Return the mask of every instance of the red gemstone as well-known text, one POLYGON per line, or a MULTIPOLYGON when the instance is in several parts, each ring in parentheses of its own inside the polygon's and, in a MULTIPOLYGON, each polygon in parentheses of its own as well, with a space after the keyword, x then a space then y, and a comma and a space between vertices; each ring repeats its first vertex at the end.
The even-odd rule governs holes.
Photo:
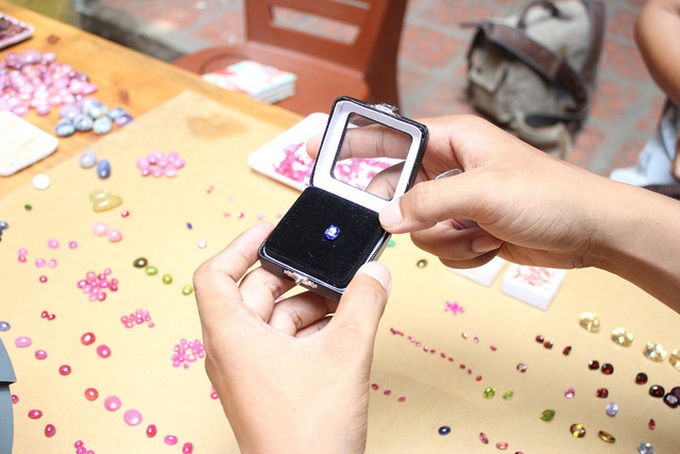
POLYGON ((563 353, 564 356, 566 356, 570 355, 572 348, 571 346, 568 346, 564 348, 562 353, 563 353))
POLYGON ((89 388, 85 390, 85 398, 90 401, 93 401, 97 399, 99 395, 98 391, 94 388, 89 388))
POLYGON ((664 388, 660 385, 652 385, 649 390, 649 394, 653 397, 660 398, 664 396, 665 392, 664 388))
POLYGON ((54 425, 52 424, 47 424, 44 429, 44 433, 46 437, 50 438, 54 436, 56 433, 56 429, 54 425))
POLYGON ((154 424, 150 424, 147 428, 146 431, 146 435, 148 438, 152 438, 156 436, 157 432, 157 428, 154 424))
POLYGON ((90 345, 95 342, 96 338, 94 334, 95 333, 88 332, 84 333, 81 337, 81 343, 84 345, 90 345))
POLYGON ((610 375, 613 373, 614 369, 614 368, 611 364, 607 363, 606 363, 602 365, 601 369, 602 373, 606 375, 610 375))
POLYGON ((535 339, 537 343, 543 343, 545 339, 544 338, 542 335, 537 335, 535 339))
POLYGON ((605 388, 598 388, 596 392, 596 397, 601 398, 607 398, 608 396, 608 390, 605 388))
POLYGON ((635 383, 639 385, 643 385, 647 383, 648 379, 648 376, 644 373, 642 372, 637 374, 635 379, 635 383))
POLYGON ((656 424, 654 419, 650 419, 648 423, 648 427, 650 430, 654 430, 656 428, 656 424))
POLYGON ((665 395, 663 400, 665 404, 669 406, 671 408, 677 408, 680 403, 680 399, 671 393, 669 393, 665 395))
POLYGON ((588 366, 590 370, 595 370, 599 369, 600 366, 599 361, 595 360, 590 360, 588 366))
POLYGON ((71 372, 71 367, 68 365, 63 365, 59 367, 59 371, 60 375, 65 376, 69 375, 71 372))
POLYGON ((547 349, 552 349, 553 347, 553 342, 551 341, 545 341, 543 344, 543 346, 547 349))

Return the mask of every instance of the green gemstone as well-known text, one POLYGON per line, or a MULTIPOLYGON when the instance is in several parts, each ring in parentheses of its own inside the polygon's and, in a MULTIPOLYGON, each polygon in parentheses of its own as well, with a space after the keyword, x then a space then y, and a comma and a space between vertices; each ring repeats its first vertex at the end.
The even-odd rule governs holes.
POLYGON ((24 207, 26 211, 30 211, 32 210, 32 206, 29 204, 25 204, 24 207))
POLYGON ((145 268, 145 273, 150 276, 156 275, 158 273, 158 269, 154 266, 149 266, 145 268))
POLYGON ((428 263, 427 260, 423 259, 419 260, 416 264, 418 268, 422 268, 426 267, 428 263))
POLYGON ((502 397, 503 397, 504 400, 510 400, 514 396, 514 392, 512 391, 508 391, 504 393, 502 397))
POLYGON ((182 289, 182 294, 185 295, 191 295, 193 292, 193 287, 190 285, 185 285, 182 289))
POLYGON ((388 245, 387 243, 387 247, 393 247, 397 244, 396 243, 394 240, 389 240, 388 245))
POLYGON ((136 268, 143 268, 147 266, 148 262, 146 258, 142 257, 139 258, 138 258, 133 262, 133 266, 136 268))
POLYGON ((164 284, 171 284, 173 281, 173 279, 171 275, 169 274, 165 274, 164 276, 163 274, 162 280, 164 284))
POLYGON ((549 409, 547 409, 540 413, 540 419, 544 421, 551 421, 554 417, 556 413, 555 410, 549 409))
POLYGON ((490 399, 494 397, 495 395, 495 389, 491 387, 487 387, 484 391, 483 393, 483 397, 487 399, 490 399))

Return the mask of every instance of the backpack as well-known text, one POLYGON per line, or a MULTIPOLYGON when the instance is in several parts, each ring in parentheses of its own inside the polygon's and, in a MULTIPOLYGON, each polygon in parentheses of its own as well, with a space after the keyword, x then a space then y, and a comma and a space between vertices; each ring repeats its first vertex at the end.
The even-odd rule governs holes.
POLYGON ((468 98, 475 108, 496 123, 515 131, 519 137, 549 153, 562 157, 571 146, 572 135, 576 133, 587 118, 604 36, 604 6, 601 2, 586 0, 564 0, 560 1, 534 0, 526 5, 517 13, 507 17, 491 19, 471 25, 477 28, 468 51, 467 88, 468 98))

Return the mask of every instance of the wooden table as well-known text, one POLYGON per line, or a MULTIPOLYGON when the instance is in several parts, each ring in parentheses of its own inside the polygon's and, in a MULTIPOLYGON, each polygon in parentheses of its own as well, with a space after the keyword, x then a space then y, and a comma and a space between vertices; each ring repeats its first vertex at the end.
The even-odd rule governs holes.
MULTIPOLYGON (((70 63, 100 86, 96 98, 110 106, 124 105, 136 120, 104 137, 80 133, 61 141, 56 154, 17 175, 1 180, 0 217, 11 224, 0 243, 0 321, 11 322, 11 329, 0 332, 16 371, 15 453, 73 453, 76 441, 97 452, 179 452, 190 442, 196 453, 238 452, 219 403, 213 396, 201 359, 173 367, 173 345, 183 351, 181 339, 196 346, 201 334, 193 296, 182 293, 196 267, 248 226, 262 219, 277 222, 299 193, 250 170, 246 157, 299 119, 296 115, 213 87, 189 73, 0 1, 0 10, 36 26, 35 38, 0 54, 30 49, 56 52, 59 61, 70 63), (188 163, 174 179, 142 177, 135 166, 136 159, 155 150, 177 150, 188 163), (120 286, 102 302, 93 302, 75 285, 88 271, 101 272, 109 267, 120 286), (78 165, 77 154, 88 147, 111 162, 113 173, 106 181, 78 165), (95 213, 87 196, 103 187, 123 197, 121 208, 95 213), (92 233, 99 222, 121 231, 124 239, 114 243, 92 233), (138 310, 148 311, 155 326, 143 322, 126 328, 120 319, 138 310), (47 172, 53 185, 43 192, 26 183, 38 172, 47 172), (158 269, 158 275, 132 266, 140 256, 158 269), (143 422, 124 421, 125 412, 139 410, 143 422), (121 398, 119 411, 104 403, 112 395, 121 398), (85 346, 80 337, 91 331, 97 340, 85 346), (19 337, 31 337, 31 347, 16 346, 19 337), (145 435, 150 423, 159 430, 155 438, 145 435), (105 344, 112 354, 103 358, 96 349, 105 344), (57 430, 51 438, 44 434, 49 424, 57 430), (170 446, 165 436, 177 436, 178 443, 170 446), (20 261, 20 249, 27 249, 27 262, 20 261), (174 277, 170 284, 161 279, 164 273, 174 277), (55 259, 54 268, 38 264, 55 259)), ((648 395, 650 385, 661 384, 668 390, 680 383, 680 375, 667 361, 651 362, 641 352, 648 341, 659 342, 669 350, 680 347, 680 316, 634 286, 610 274, 594 269, 568 271, 560 290, 547 311, 538 310, 501 292, 501 275, 486 287, 442 267, 438 260, 415 247, 406 236, 398 236, 380 258, 393 272, 393 290, 378 332, 371 379, 368 452, 495 452, 508 444, 507 452, 634 452, 639 442, 650 441, 659 452, 674 452, 680 444, 679 411, 648 395), (579 315, 586 310, 598 313, 603 323, 598 334, 580 328, 579 315), (636 335, 631 347, 622 347, 609 340, 613 329, 624 326, 636 335), (587 367, 592 359, 615 366, 611 375, 587 367), (571 424, 583 424, 588 435, 577 439, 570 431, 571 424), (604 408, 613 401, 621 408, 616 416, 607 415, 604 408), (649 383, 640 386, 633 381, 639 372, 648 373, 649 383), (538 416, 549 408, 556 411, 553 421, 545 422, 538 416), (597 436, 602 430, 617 438, 613 446, 597 436), (598 388, 608 388, 608 399, 595 397, 598 388)), ((27 119, 52 133, 57 114, 44 117, 29 115, 27 119)))
MULTIPOLYGON (((110 107, 122 106, 134 117, 141 115, 186 90, 191 90, 277 126, 288 127, 300 119, 299 115, 286 110, 254 101, 246 96, 219 88, 202 80, 199 76, 60 22, 56 21, 13 4, 0 0, 0 11, 34 26, 36 31, 31 39, 0 51, 0 58, 11 52, 20 53, 26 50, 57 53, 59 62, 71 64, 77 71, 87 74, 99 88, 92 96, 110 107)), ((0 177, 0 197, 30 181, 35 174, 43 172, 86 148, 101 137, 93 133, 80 133, 68 138, 60 139, 58 151, 49 157, 10 177, 0 177)), ((52 135, 59 116, 57 107, 47 116, 39 116, 32 110, 26 119, 52 135)))

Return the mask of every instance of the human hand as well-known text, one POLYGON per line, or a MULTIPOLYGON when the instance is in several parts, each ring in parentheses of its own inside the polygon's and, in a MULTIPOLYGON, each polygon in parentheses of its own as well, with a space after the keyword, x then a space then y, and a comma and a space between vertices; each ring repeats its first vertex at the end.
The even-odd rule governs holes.
MULTIPOLYGON (((470 116, 452 116, 423 121, 429 127, 429 141, 415 184, 405 195, 392 202, 380 212, 380 219, 384 228, 393 233, 410 232, 415 245, 438 256, 446 266, 462 268, 479 266, 497 255, 514 262, 542 266, 568 268, 588 266, 590 243, 600 213, 598 198, 592 195, 606 192, 609 181, 539 151, 478 117, 470 116), (480 227, 459 231, 453 228, 451 218, 465 218, 475 220, 480 227), (454 177, 435 180, 438 175, 457 167, 465 172, 454 177)), ((389 152, 405 148, 391 145, 389 134, 377 138, 371 130, 359 128, 348 132, 339 159, 354 157, 380 157, 403 158, 389 152)), ((393 170, 377 176, 374 185, 392 185, 395 177, 393 170)), ((308 153, 314 157, 318 148, 318 139, 308 143, 308 153)))
POLYGON ((206 369, 243 452, 362 452, 366 439, 370 370, 377 327, 385 306, 391 282, 388 270, 375 261, 361 267, 338 304, 307 291, 278 301, 280 297, 294 286, 293 282, 258 268, 248 271, 258 260, 258 248, 272 229, 271 225, 264 223, 256 225, 239 236, 224 250, 200 266, 193 276, 206 353, 206 369))

